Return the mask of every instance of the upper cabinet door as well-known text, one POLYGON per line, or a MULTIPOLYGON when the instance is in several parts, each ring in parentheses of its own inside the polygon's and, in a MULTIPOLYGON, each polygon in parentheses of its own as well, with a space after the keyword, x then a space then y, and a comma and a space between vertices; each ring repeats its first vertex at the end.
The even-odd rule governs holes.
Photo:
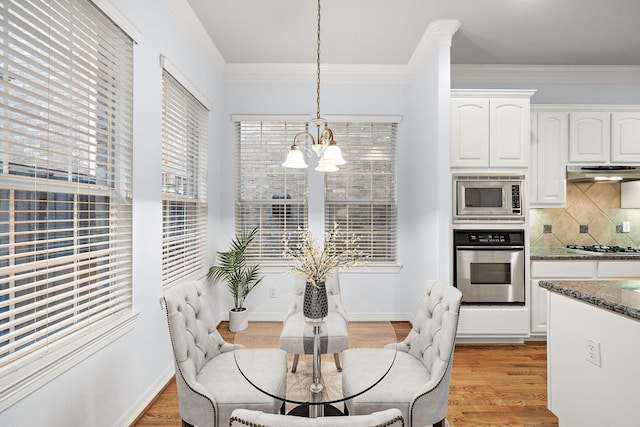
POLYGON ((490 153, 489 166, 494 167, 527 167, 529 163, 530 139, 530 99, 492 98, 490 102, 490 153))
POLYGON ((600 112, 578 112, 570 114, 569 145, 569 163, 595 164, 604 164, 609 162, 610 132, 610 113, 600 112))
POLYGON ((614 164, 631 163, 636 164, 640 163, 640 113, 627 112, 629 113, 613 113, 611 116, 611 162, 614 164))
POLYGON ((477 98, 451 98, 451 120, 452 124, 451 133, 451 166, 456 167, 486 167, 489 163, 489 99, 477 98))
POLYGON ((556 206, 562 206, 566 204, 566 176, 568 129, 568 113, 540 112, 536 116, 534 137, 532 139, 532 153, 531 174, 532 188, 536 187, 535 192, 530 199, 531 206, 539 207, 556 206))

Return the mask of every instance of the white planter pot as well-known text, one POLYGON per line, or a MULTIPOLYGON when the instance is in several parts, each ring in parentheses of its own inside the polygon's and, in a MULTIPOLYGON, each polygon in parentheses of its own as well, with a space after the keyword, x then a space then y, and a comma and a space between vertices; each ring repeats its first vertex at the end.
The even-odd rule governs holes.
POLYGON ((229 312, 229 331, 235 332, 242 331, 248 327, 248 312, 246 308, 242 308, 241 311, 237 311, 231 310, 229 312))

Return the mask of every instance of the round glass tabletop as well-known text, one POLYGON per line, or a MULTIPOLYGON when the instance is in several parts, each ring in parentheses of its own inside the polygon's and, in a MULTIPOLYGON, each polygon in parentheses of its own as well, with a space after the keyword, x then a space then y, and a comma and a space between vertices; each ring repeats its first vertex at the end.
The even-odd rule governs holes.
MULTIPOLYGON (((379 363, 366 370, 367 381, 363 381, 363 388, 359 390, 352 390, 349 396, 343 395, 341 370, 337 367, 335 354, 322 354, 327 349, 331 334, 327 334, 326 325, 306 322, 301 328, 304 332, 300 339, 305 340, 302 346, 310 354, 300 354, 296 369, 293 373, 294 354, 287 354, 287 374, 286 394, 282 396, 272 396, 287 403, 287 412, 299 405, 306 406, 311 412, 319 406, 339 404, 335 407, 342 407, 341 402, 363 393, 378 384, 389 371, 394 362, 396 354, 395 346, 386 349, 379 363)), ((256 356, 253 352, 244 350, 255 348, 280 348, 280 336, 283 325, 281 321, 249 321, 246 329, 236 333, 235 341, 240 347, 234 351, 235 361, 244 378, 256 388, 271 396, 262 380, 267 377, 253 368, 256 356)), ((389 344, 396 343, 396 335, 392 324, 388 321, 368 321, 350 320, 348 324, 348 348, 382 348, 389 344)), ((342 355, 336 356, 341 359, 342 355)))

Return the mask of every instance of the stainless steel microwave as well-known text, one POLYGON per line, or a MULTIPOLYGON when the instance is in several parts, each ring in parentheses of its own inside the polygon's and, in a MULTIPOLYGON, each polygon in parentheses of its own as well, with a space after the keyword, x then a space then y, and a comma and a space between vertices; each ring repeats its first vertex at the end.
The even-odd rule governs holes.
POLYGON ((459 222, 470 221, 488 221, 486 220, 524 222, 524 175, 504 174, 490 174, 454 174, 454 221, 459 222))

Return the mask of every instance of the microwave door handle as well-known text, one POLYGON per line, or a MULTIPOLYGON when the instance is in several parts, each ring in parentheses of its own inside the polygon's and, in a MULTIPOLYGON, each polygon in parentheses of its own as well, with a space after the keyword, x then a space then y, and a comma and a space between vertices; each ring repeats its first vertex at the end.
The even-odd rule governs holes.
POLYGON ((499 250, 524 250, 524 246, 456 246, 456 250, 494 250, 492 251, 499 250))

